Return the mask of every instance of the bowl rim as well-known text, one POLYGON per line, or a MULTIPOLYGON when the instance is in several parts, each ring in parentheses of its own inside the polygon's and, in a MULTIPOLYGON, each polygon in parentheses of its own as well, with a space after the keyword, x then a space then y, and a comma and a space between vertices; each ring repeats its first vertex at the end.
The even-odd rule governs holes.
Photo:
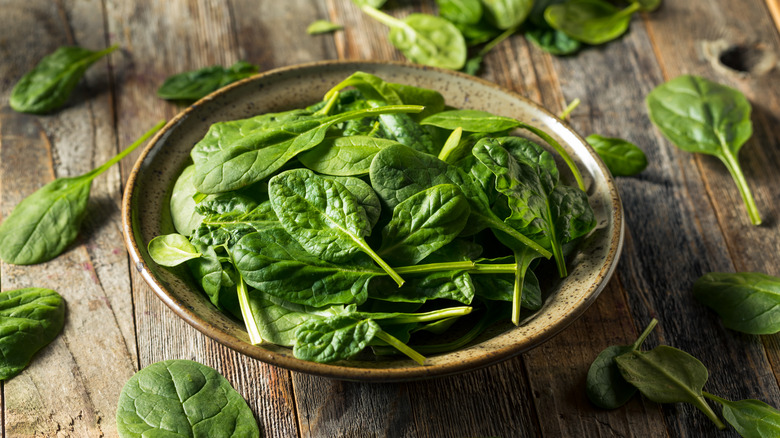
POLYGON ((539 104, 513 91, 486 80, 460 72, 397 61, 355 60, 325 60, 292 65, 273 69, 241 80, 215 91, 181 111, 174 117, 147 142, 130 171, 123 192, 121 217, 124 242, 134 267, 159 298, 176 314, 195 329, 221 344, 238 352, 266 363, 293 371, 342 380, 381 382, 409 381, 448 376, 476 370, 504 361, 542 344, 561 332, 583 314, 603 290, 614 272, 622 250, 624 235, 624 212, 614 179, 599 156, 585 140, 567 124, 539 104), (136 183, 145 161, 160 140, 200 105, 245 84, 290 72, 301 71, 332 66, 341 67, 354 64, 356 71, 361 70, 360 66, 392 66, 409 69, 427 70, 476 82, 517 99, 556 120, 586 148, 605 177, 605 182, 609 192, 611 219, 614 226, 609 237, 610 245, 605 263, 600 267, 598 274, 599 281, 589 286, 590 291, 578 305, 552 324, 541 331, 528 336, 522 345, 514 344, 492 350, 485 354, 452 363, 396 368, 365 368, 346 366, 338 363, 326 364, 307 361, 247 343, 223 331, 199 316, 167 290, 164 284, 154 275, 137 244, 133 224, 136 183))

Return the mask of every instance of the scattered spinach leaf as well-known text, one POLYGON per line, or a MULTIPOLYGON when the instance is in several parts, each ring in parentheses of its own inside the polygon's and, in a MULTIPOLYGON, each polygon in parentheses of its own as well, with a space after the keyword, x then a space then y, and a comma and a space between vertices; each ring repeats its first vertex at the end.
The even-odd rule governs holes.
POLYGON ((780 436, 780 411, 773 407, 761 401, 752 399, 736 401, 732 401, 704 392, 704 396, 721 404, 723 409, 722 414, 728 423, 744 438, 763 438, 767 437, 780 436))
POLYGON ((92 181, 143 143, 163 126, 164 122, 160 122, 127 148, 101 166, 80 176, 74 177, 57 178, 21 201, 0 225, 0 258, 9 263, 20 265, 36 264, 49 260, 59 255, 76 237, 85 214, 92 181))
POLYGON ((556 29, 531 28, 524 33, 525 37, 535 45, 548 53, 559 56, 571 55, 579 51, 581 47, 581 43, 575 39, 571 38, 565 33, 556 29))
POLYGON ((602 44, 617 38, 626 32, 629 26, 633 13, 640 9, 640 4, 635 2, 621 10, 605 0, 570 0, 564 3, 552 5, 545 10, 544 16, 548 24, 554 28, 563 32, 571 38, 589 44, 595 45, 602 44))
POLYGON ((780 332, 780 279, 761 273, 742 272, 744 273, 708 273, 698 279, 694 284, 693 291, 696 299, 716 311, 720 316, 725 326, 733 330, 753 334, 771 334, 780 332))
POLYGON ((327 20, 316 20, 310 24, 307 28, 307 33, 310 35, 317 35, 321 34, 330 33, 343 29, 342 25, 331 22, 327 20))
POLYGON ((460 24, 478 24, 482 18, 483 10, 480 0, 435 0, 439 8, 439 13, 441 17, 448 20, 453 23, 460 24))
POLYGON ((260 437, 259 428, 251 410, 245 401, 229 382, 214 369, 190 360, 168 360, 148 365, 130 378, 123 388, 119 398, 116 417, 118 434, 124 438, 135 438, 145 436, 225 436, 260 437))
POLYGON ((532 0, 481 0, 485 14, 489 22, 490 22, 498 28, 504 30, 514 28, 523 23, 531 11, 534 1, 532 0))
POLYGON ((737 185, 753 225, 761 225, 761 218, 738 160, 738 154, 742 146, 752 136, 751 106, 747 98, 740 91, 695 75, 682 75, 655 88, 646 98, 646 102, 651 120, 671 142, 681 149, 689 152, 702 153, 715 156, 723 162, 737 185))
POLYGON ((12 90, 9 99, 9 104, 15 111, 36 114, 43 114, 59 108, 65 104, 71 93, 88 68, 100 59, 119 47, 115 45, 101 51, 93 51, 77 47, 61 47, 51 54, 45 57, 29 72, 22 77, 12 90))
POLYGON ((613 176, 632 176, 638 174, 647 167, 647 159, 643 151, 634 144, 619 138, 609 138, 596 134, 592 134, 585 139, 594 149, 602 159, 613 176))
POLYGON ((218 65, 203 68, 196 70, 181 73, 168 77, 158 89, 157 94, 160 98, 187 103, 194 102, 223 87, 239 80, 252 76, 259 71, 259 67, 244 61, 239 61, 228 68, 218 65))
POLYGON ((48 344, 59 334, 64 325, 65 303, 61 296, 53 290, 40 288, 24 288, 0 293, 0 352, 0 380, 4 381, 12 378, 26 367, 35 353, 48 344))

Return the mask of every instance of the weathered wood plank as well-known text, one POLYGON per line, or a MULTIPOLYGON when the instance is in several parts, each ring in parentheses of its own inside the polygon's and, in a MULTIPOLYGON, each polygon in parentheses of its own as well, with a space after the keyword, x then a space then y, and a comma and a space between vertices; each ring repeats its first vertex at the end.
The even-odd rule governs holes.
MULTIPOLYGON (((10 436, 42 435, 116 436, 114 414, 119 392, 124 381, 132 375, 135 363, 135 340, 130 313, 127 264, 121 245, 121 232, 117 225, 120 188, 117 169, 112 169, 93 183, 93 195, 89 204, 90 218, 85 221, 80 237, 62 256, 44 264, 26 267, 2 264, 2 285, 4 290, 29 286, 49 287, 59 292, 67 302, 66 324, 62 334, 36 358, 27 370, 4 385, 5 429, 10 436)), ((6 214, 25 196, 56 176, 78 175, 102 163, 117 152, 113 131, 112 103, 108 88, 106 61, 101 61, 90 70, 64 109, 43 117, 16 114, 5 106, 2 111, 2 127, 0 132, 3 187, 2 213, 6 214)), ((103 27, 99 1, 53 3, 41 1, 5 6, 1 27, 9 32, 3 42, 9 65, 21 71, 3 71, 3 100, 7 99, 11 84, 42 57, 62 45, 74 43, 94 49, 105 47, 103 27)))

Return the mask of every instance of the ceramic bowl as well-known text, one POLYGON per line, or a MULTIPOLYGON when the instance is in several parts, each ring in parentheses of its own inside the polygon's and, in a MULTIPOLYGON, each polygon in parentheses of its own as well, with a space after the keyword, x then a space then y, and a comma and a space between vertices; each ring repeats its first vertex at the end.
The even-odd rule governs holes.
MULTIPOLYGON (((539 345, 558 333, 583 313, 605 286, 616 265, 623 239, 623 212, 614 182, 604 164, 581 137, 552 114, 531 101, 483 80, 460 73, 399 63, 349 62, 333 61, 281 68, 241 81, 216 92, 188 108, 168 123, 149 143, 134 166, 125 190, 123 202, 123 229, 126 244, 134 265, 157 295, 178 315, 201 332, 228 347, 267 363, 296 371, 345 380, 376 381, 404 381, 461 373, 496 363, 539 345), (327 90, 355 71, 369 72, 389 81, 435 89, 443 94, 449 106, 482 110, 522 120, 549 133, 573 156, 585 180, 590 201, 598 222, 597 228, 581 242, 575 256, 569 258, 570 276, 547 285, 543 308, 527 318, 517 328, 509 323, 491 328, 467 347, 452 353, 430 356, 423 367, 404 357, 381 360, 353 360, 322 364, 295 359, 290 349, 271 345, 250 345, 243 324, 217 310, 184 272, 158 267, 149 256, 145 247, 153 237, 173 231, 168 211, 171 188, 177 176, 188 163, 191 147, 203 137, 212 123, 301 107, 319 101, 327 90)), ((562 177, 570 173, 563 169, 562 177)))

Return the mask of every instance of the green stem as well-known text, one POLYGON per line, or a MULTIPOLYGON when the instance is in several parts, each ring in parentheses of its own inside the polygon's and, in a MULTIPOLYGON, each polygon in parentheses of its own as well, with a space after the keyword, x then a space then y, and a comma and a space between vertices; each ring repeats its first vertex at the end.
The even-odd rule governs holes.
POLYGON ((472 307, 466 306, 462 306, 458 307, 455 307, 432 311, 414 314, 408 314, 401 316, 379 320, 384 324, 404 324, 422 322, 429 322, 452 317, 458 317, 467 315, 472 312, 472 307))
POLYGON ((135 150, 140 145, 144 143, 165 125, 166 121, 163 120, 159 122, 152 128, 144 134, 128 147, 102 165, 83 175, 85 176, 89 175, 93 179, 104 172, 123 158, 135 150))
POLYGON ((325 106, 316 112, 315 115, 328 115, 330 112, 335 103, 338 99, 339 94, 340 93, 336 92, 329 97, 325 105, 325 106))
POLYGON ((475 264, 473 268, 469 269, 468 272, 474 274, 512 274, 516 272, 517 268, 517 263, 508 263, 506 264, 475 264))
POLYGON ((399 288, 406 282, 399 274, 396 270, 395 270, 377 254, 374 250, 370 248, 368 244, 361 240, 355 240, 355 241, 365 253, 371 257, 397 284, 399 288))
POLYGON ((622 17, 628 15, 630 15, 637 11, 641 8, 641 6, 639 2, 634 2, 624 9, 619 12, 616 16, 618 17, 622 17))
MULTIPOLYGON (((709 393, 705 391, 701 391, 704 397, 714 401, 722 405, 722 406, 728 404, 730 401, 717 396, 713 394, 709 393)), ((720 420, 718 417, 714 417, 718 420, 714 422, 718 428, 722 430, 726 427, 720 420)))
POLYGON ((247 288, 243 278, 239 276, 239 280, 237 286, 237 292, 241 313, 252 345, 262 344, 263 340, 258 328, 257 323, 253 316, 249 301, 247 288))
POLYGON ((638 349, 649 335, 657 324, 658 323, 657 319, 653 318, 644 330, 639 337, 630 347, 634 350, 638 350, 638 349))
POLYGON ((579 98, 575 98, 575 99, 571 101, 567 107, 563 110, 559 116, 560 120, 565 120, 575 108, 577 108, 581 102, 579 98))
POLYGON ((394 347, 399 351, 403 353, 416 362, 421 365, 424 365, 426 358, 410 347, 391 335, 381 330, 376 333, 376 337, 380 339, 390 345, 394 347))
POLYGON ((368 15, 380 22, 391 28, 404 28, 408 27, 406 23, 376 9, 370 6, 361 6, 361 10, 368 15))
POLYGON ((745 178, 737 159, 726 147, 723 148, 723 157, 719 156, 729 171, 737 186, 746 208, 751 221, 753 225, 760 225, 762 220, 749 186, 745 178))
POLYGON ((539 129, 519 121, 520 127, 521 127, 530 131, 541 138, 556 150, 570 169, 580 189, 585 193, 586 189, 581 174, 573 160, 566 150, 556 141, 551 136, 539 129))
POLYGON ((477 57, 484 57, 491 50, 497 45, 510 36, 514 34, 518 30, 519 26, 515 26, 506 30, 495 38, 487 43, 481 49, 478 53, 477 57))
POLYGON ((447 160, 450 156, 459 146, 463 131, 461 127, 454 129, 446 141, 439 154, 438 153, 438 157, 441 161, 448 162, 447 160))
POLYGON ((526 236, 520 233, 512 227, 501 221, 491 221, 490 223, 495 228, 509 235, 526 246, 532 249, 547 259, 548 259, 553 255, 551 253, 526 236))
POLYGON ((435 272, 454 270, 471 270, 476 264, 472 261, 459 261, 457 262, 452 262, 432 263, 419 265, 403 266, 394 268, 397 273, 402 274, 413 274, 435 272))

